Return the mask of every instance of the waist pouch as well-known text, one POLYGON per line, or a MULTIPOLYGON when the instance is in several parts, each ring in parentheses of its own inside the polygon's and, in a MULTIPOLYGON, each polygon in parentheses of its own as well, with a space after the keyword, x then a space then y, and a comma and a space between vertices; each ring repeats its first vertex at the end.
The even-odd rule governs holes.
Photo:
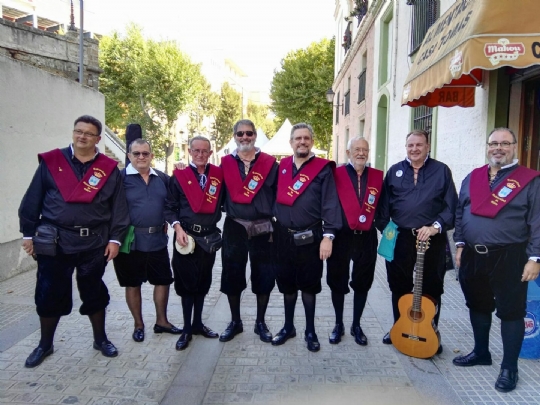
POLYGON ((313 243, 314 241, 314 235, 312 230, 306 230, 308 231, 304 231, 298 232, 293 234, 293 239, 296 246, 301 246, 313 243))
POLYGON ((249 239, 253 238, 251 237, 267 234, 273 233, 273 227, 270 219, 260 219, 251 221, 239 219, 234 219, 234 221, 242 225, 246 230, 249 239))
POLYGON ((218 231, 206 236, 196 236, 190 233, 196 244, 200 246, 205 252, 210 253, 214 253, 218 251, 222 246, 222 240, 221 233, 218 231))
POLYGON ((45 224, 37 226, 35 235, 32 237, 34 254, 39 255, 56 256, 57 252, 58 235, 58 231, 55 227, 45 224))

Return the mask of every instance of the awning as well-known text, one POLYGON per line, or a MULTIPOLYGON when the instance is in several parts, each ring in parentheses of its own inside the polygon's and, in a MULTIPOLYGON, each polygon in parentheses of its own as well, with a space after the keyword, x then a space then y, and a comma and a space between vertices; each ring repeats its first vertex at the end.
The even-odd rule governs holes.
POLYGON ((482 84, 483 70, 494 70, 504 66, 509 66, 522 69, 540 63, 540 20, 538 0, 458 0, 429 29, 418 51, 405 83, 402 96, 402 104, 414 107, 425 105, 431 107, 440 106, 449 107, 453 106, 470 107, 474 106, 475 87, 482 84))

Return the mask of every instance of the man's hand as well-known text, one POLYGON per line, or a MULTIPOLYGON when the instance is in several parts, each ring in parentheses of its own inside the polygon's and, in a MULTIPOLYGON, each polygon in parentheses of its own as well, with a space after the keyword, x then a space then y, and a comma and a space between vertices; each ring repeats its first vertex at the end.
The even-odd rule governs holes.
POLYGON ((439 232, 435 227, 431 226, 423 226, 423 227, 417 230, 417 239, 420 241, 427 241, 430 237, 435 235, 439 233, 439 232))
POLYGON ((23 239, 22 247, 29 256, 33 255, 34 251, 33 250, 33 240, 31 239, 23 239))
POLYGON ((187 166, 186 164, 180 161, 181 162, 178 162, 174 163, 174 165, 175 169, 180 170, 184 170, 187 166))
POLYGON ((463 250, 463 246, 462 248, 461 246, 456 248, 455 261, 456 268, 460 268, 461 264, 461 255, 463 250))
POLYGON ((328 259, 331 255, 332 251, 332 241, 330 238, 324 237, 323 238, 320 244, 320 260, 324 260, 328 259))
POLYGON ((521 280, 522 282, 527 281, 532 281, 537 279, 540 272, 540 263, 537 263, 531 260, 529 260, 525 265, 521 280))
POLYGON ((175 224, 176 237, 176 241, 179 245, 183 247, 187 246, 188 242, 188 237, 186 233, 183 229, 179 224, 175 224))
POLYGON ((107 256, 107 262, 111 261, 113 259, 118 255, 120 246, 117 243, 113 242, 109 242, 106 247, 105 251, 104 256, 107 256))

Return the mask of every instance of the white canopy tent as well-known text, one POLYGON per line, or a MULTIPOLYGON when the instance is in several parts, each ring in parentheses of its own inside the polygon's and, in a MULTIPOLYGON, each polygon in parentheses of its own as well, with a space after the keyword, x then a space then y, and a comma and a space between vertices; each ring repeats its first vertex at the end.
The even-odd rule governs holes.
MULTIPOLYGON (((290 136, 292 125, 287 118, 285 121, 277 132, 272 139, 267 142, 261 149, 265 153, 276 156, 290 156, 293 152, 290 143, 290 136)), ((312 148, 312 152, 318 155, 327 155, 327 152, 316 148, 312 148)))

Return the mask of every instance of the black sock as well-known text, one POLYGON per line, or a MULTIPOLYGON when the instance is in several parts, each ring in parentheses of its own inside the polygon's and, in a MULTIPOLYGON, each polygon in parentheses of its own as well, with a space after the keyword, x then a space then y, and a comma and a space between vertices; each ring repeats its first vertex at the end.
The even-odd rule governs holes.
POLYGON ((353 327, 360 326, 360 320, 362 316, 366 303, 368 295, 368 292, 355 292, 353 298, 354 302, 353 307, 353 320, 352 325, 353 327))
POLYGON ((292 329, 294 325, 294 317, 295 307, 298 296, 298 292, 291 294, 284 294, 284 299, 285 319, 285 323, 284 328, 288 331, 292 329))
POLYGON ((474 337, 475 345, 473 351, 479 356, 483 356, 489 354, 489 335, 492 321, 492 317, 491 313, 483 313, 470 310, 470 319, 474 337))
POLYGON ((108 340, 105 331, 105 309, 97 312, 89 316, 90 321, 93 329, 94 340, 99 346, 103 342, 108 340))
POLYGON ((314 320, 315 315, 316 295, 304 292, 302 292, 302 299, 305 311, 306 323, 306 334, 311 333, 315 333, 314 320))
POLYGON ((196 328, 201 329, 203 326, 202 318, 202 314, 204 303, 205 295, 199 294, 198 294, 194 296, 194 302, 193 319, 192 324, 193 328, 196 328))
POLYGON ((195 295, 185 295, 181 297, 182 306, 184 321, 183 332, 187 334, 192 334, 192 313, 195 299, 195 295))
POLYGON ((392 297, 391 298, 392 302, 392 306, 394 321, 394 323, 396 323, 400 316, 398 304, 399 300, 401 297, 401 296, 394 293, 392 293, 392 297))
POLYGON ((41 347, 45 352, 53 345, 54 337, 55 332, 60 319, 60 317, 40 317, 41 334, 41 338, 38 347, 41 347))
POLYGON ((346 295, 335 292, 332 291, 331 296, 332 302, 334 307, 336 319, 336 324, 338 324, 342 325, 343 324, 343 320, 344 304, 345 296, 346 295))
POLYGON ((257 294, 257 313, 256 322, 264 322, 265 320, 265 315, 269 301, 270 295, 268 294, 257 294))
POLYGON ((524 322, 521 318, 520 320, 508 321, 501 321, 501 334, 503 345, 503 359, 501 364, 501 368, 513 371, 518 371, 518 359, 524 337, 525 327, 524 322))
POLYGON ((241 295, 228 295, 228 300, 231 312, 231 317, 233 322, 238 322, 241 320, 240 311, 240 305, 241 295))
POLYGON ((439 326, 437 325, 439 324, 440 312, 441 314, 442 301, 440 297, 438 298, 440 299, 436 300, 437 309, 437 313, 435 314, 434 321, 435 325, 439 326))

